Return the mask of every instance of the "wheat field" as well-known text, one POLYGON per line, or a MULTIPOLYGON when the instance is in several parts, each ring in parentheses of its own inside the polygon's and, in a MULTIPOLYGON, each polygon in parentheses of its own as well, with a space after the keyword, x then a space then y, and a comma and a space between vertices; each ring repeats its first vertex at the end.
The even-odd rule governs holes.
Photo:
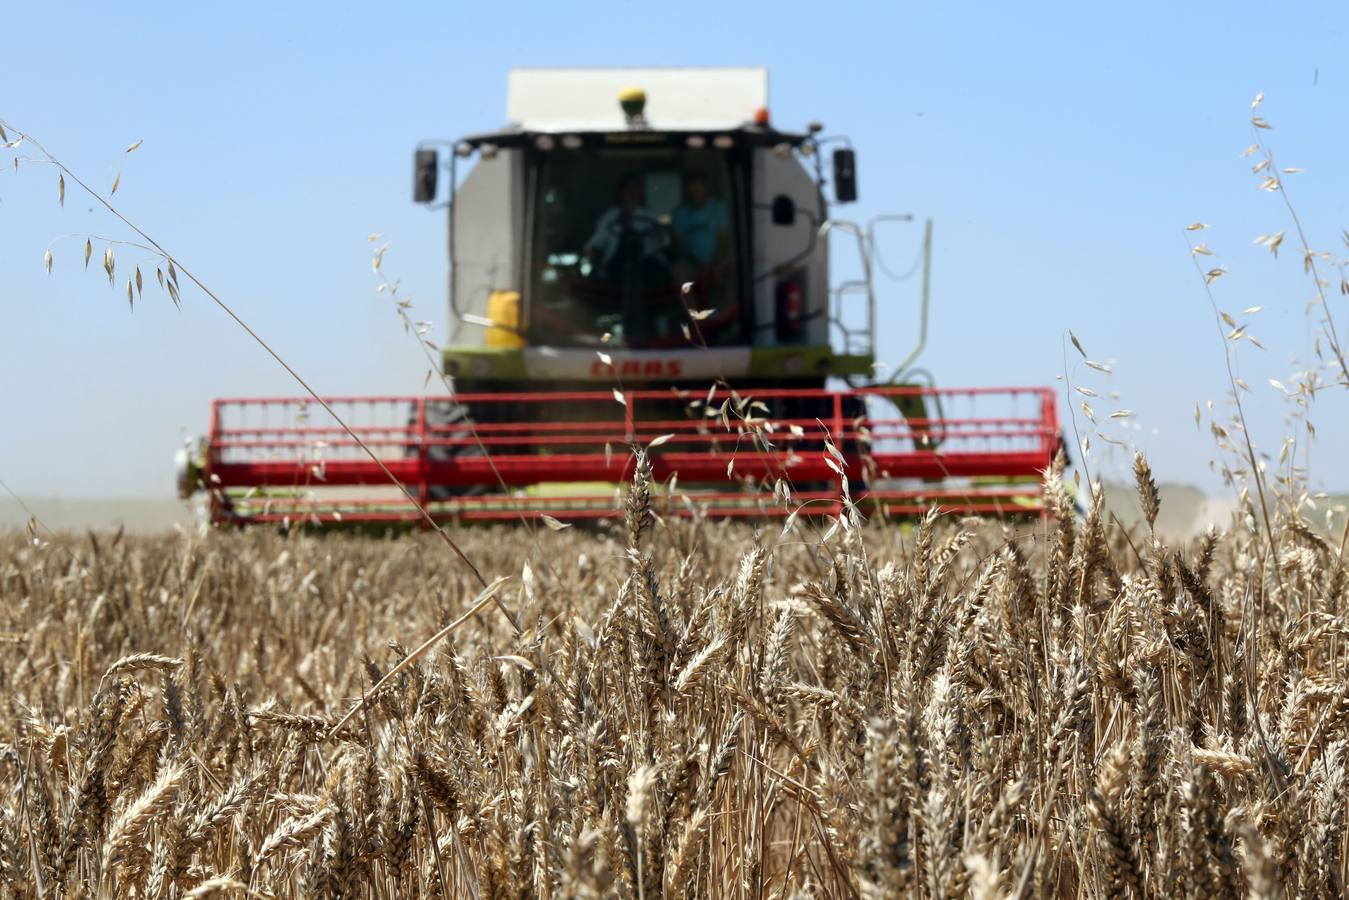
MULTIPOLYGON (((434 537, 376 538, 263 531, 0 539, 4 710, 0 718, 0 895, 7 897, 1118 897, 1341 896, 1345 883, 1346 740, 1349 732, 1343 548, 1290 519, 1264 534, 1240 527, 1175 548, 1102 520, 1099 504, 1081 518, 1052 472, 1047 492, 1061 516, 1017 526, 930 516, 912 528, 845 521, 826 535, 813 523, 746 525, 659 518, 640 470, 621 523, 585 531, 460 530, 453 536, 485 574, 512 576, 490 600, 434 537), (476 602, 479 609, 432 646, 411 651, 476 602)), ((1141 506, 1155 519, 1156 491, 1140 462, 1141 506)))

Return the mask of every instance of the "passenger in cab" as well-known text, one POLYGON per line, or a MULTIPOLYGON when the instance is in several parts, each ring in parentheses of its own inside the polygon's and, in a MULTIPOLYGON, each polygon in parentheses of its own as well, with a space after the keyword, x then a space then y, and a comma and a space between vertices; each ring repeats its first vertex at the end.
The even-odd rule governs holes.
POLYGON ((675 242, 675 256, 677 261, 683 264, 684 270, 693 274, 713 266, 725 258, 729 249, 729 216, 725 201, 712 195, 707 177, 700 172, 695 171, 685 174, 682 201, 674 210, 671 219, 671 227, 675 242))
POLYGON ((711 316, 702 320, 698 330, 704 339, 717 343, 733 342, 738 336, 739 307, 727 282, 731 259, 730 217, 726 201, 713 195, 707 175, 695 170, 684 175, 682 201, 671 213, 671 229, 674 245, 674 262, 671 268, 678 288, 685 294, 685 304, 691 309, 714 311, 711 316))

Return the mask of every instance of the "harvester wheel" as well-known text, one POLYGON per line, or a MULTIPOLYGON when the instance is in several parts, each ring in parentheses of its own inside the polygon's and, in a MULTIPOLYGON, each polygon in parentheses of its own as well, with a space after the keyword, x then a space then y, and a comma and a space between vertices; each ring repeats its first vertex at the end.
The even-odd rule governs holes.
MULTIPOLYGON (((473 437, 472 419, 468 407, 456 401, 426 401, 426 421, 428 437, 443 439, 451 438, 469 440, 473 437)), ((443 462, 462 457, 482 455, 482 449, 475 442, 468 444, 433 444, 427 448, 427 458, 433 462, 443 462)), ((481 495, 486 492, 482 486, 466 486, 431 485, 428 490, 428 498, 433 501, 442 501, 458 497, 481 495)), ((409 424, 416 426, 416 407, 410 413, 409 424)), ((409 452, 415 454, 418 448, 409 446, 409 452)))

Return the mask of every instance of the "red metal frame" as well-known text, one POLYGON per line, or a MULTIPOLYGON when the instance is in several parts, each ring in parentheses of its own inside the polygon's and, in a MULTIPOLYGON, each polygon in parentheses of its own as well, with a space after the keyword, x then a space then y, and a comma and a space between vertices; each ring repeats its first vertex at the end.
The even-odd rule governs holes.
MULTIPOLYGON (((663 482, 677 475, 681 489, 665 503, 668 513, 731 516, 783 516, 804 502, 804 513, 835 513, 841 508, 843 484, 823 443, 826 438, 842 454, 856 501, 891 515, 919 514, 932 505, 973 514, 1040 513, 1039 473, 1051 464, 1060 442, 1054 392, 1047 388, 959 388, 873 387, 847 391, 772 389, 739 396, 723 389, 708 392, 626 391, 621 405, 611 391, 462 394, 452 397, 333 397, 324 399, 435 518, 502 519, 547 515, 562 519, 604 518, 618 513, 615 494, 551 496, 521 490, 545 483, 622 482, 630 477, 633 457, 628 448, 668 436, 652 453, 655 477, 663 482), (493 404, 497 421, 443 428, 428 422, 427 406, 452 400, 466 405, 493 404), (765 419, 761 406, 779 400, 814 402, 832 411, 828 418, 765 419), (747 482, 771 485, 780 479, 801 486, 834 485, 831 491, 810 490, 796 495, 789 509, 772 501, 772 489, 754 490, 747 482), (898 412, 898 403, 913 397, 951 413, 911 419, 898 412), (611 412, 589 420, 574 420, 577 406, 611 412), (690 417, 669 418, 672 397, 684 402, 690 417), (861 403, 868 413, 854 422, 845 412, 861 403), (660 402, 666 415, 643 416, 643 409, 660 402), (457 495, 432 502, 437 487, 457 495), (519 408, 519 416, 499 414, 519 408)), ((371 497, 389 478, 320 404, 297 398, 265 397, 215 400, 202 475, 211 497, 214 521, 416 521, 421 512, 403 496, 371 497)))

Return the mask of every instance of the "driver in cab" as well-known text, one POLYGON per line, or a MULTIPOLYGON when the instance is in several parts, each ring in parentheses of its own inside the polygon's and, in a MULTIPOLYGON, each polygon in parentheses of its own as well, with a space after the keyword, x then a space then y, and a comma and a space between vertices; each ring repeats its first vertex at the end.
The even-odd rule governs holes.
POLYGON ((639 263, 664 249, 668 237, 655 218, 644 207, 644 188, 642 180, 637 173, 627 173, 618 181, 618 203, 601 214, 596 223, 594 232, 584 247, 585 254, 603 278, 617 278, 619 266, 625 263, 639 263))

